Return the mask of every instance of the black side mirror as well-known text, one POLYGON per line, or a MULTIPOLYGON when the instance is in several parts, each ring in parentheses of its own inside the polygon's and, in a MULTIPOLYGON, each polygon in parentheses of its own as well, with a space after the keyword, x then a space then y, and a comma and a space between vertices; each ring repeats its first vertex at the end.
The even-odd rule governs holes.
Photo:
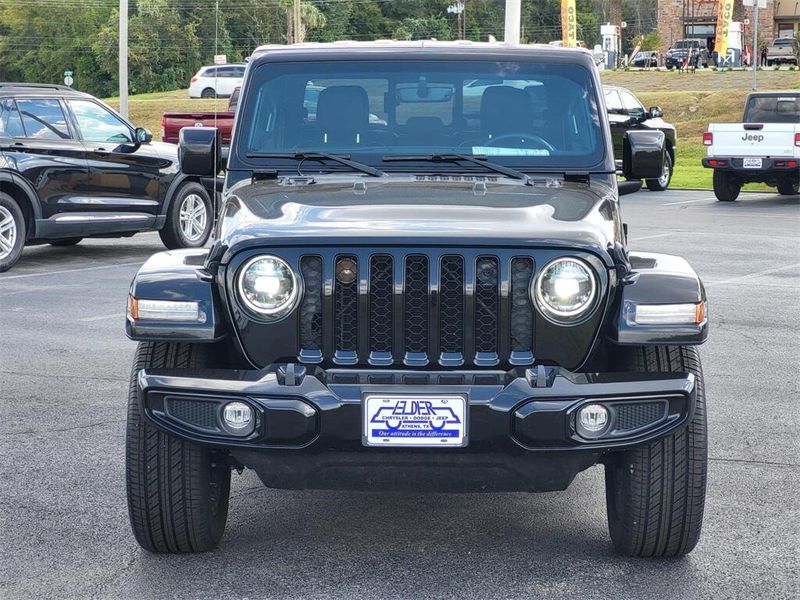
POLYGON ((178 152, 180 168, 183 174, 212 177, 216 176, 222 165, 221 154, 221 135, 218 129, 213 127, 185 127, 180 130, 178 152))
POLYGON ((665 133, 655 130, 639 130, 637 131, 628 131, 624 134, 623 143, 623 173, 626 179, 656 179, 662 175, 665 156, 665 133))
POLYGON ((637 192, 641 190, 642 186, 642 180, 633 180, 629 181, 618 181, 618 195, 621 196, 632 194, 637 192))
POLYGON ((151 132, 145 128, 137 127, 134 132, 135 142, 138 144, 150 143, 154 137, 151 132))
POLYGON ((651 107, 648 112, 650 118, 661 118, 663 115, 663 111, 661 107, 655 106, 656 107, 651 107))

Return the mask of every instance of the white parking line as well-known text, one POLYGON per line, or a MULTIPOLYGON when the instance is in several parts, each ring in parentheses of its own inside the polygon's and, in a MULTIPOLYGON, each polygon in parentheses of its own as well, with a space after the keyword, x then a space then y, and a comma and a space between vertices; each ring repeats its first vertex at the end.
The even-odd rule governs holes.
POLYGON ((140 266, 145 262, 143 261, 135 262, 123 263, 90 267, 85 267, 55 271, 42 272, 38 273, 31 273, 18 275, 0 276, 0 282, 7 280, 28 278, 35 277, 64 274, 78 272, 98 270, 116 268, 130 266, 140 266))
POLYGON ((633 238, 629 238, 628 242, 634 242, 644 240, 666 237, 673 235, 681 232, 675 231, 677 232, 669 232, 651 235, 633 238))
POLYGON ((700 202, 708 202, 711 200, 708 198, 701 198, 703 199, 699 199, 682 201, 666 203, 663 203, 662 206, 668 206, 686 204, 700 202))
POLYGON ((114 319, 118 319, 122 320, 124 317, 124 313, 121 309, 113 314, 108 315, 104 315, 82 318, 79 319, 79 321, 84 322, 91 322, 105 320, 114 319))
POLYGON ((715 285, 723 285, 742 281, 778 272, 789 270, 795 268, 800 267, 800 263, 791 263, 793 264, 786 265, 744 275, 720 281, 712 281, 708 284, 715 285))

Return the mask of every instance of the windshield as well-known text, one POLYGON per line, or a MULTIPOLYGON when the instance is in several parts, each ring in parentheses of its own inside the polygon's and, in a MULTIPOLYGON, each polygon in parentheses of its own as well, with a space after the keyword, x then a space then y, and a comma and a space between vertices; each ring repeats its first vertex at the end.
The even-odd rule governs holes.
POLYGON ((778 46, 786 45, 787 46, 791 46, 794 44, 794 40, 790 38, 780 38, 773 41, 773 45, 778 46))
POLYGON ((796 123, 800 124, 800 95, 795 96, 758 96, 750 97, 747 103, 744 118, 744 122, 751 123, 796 123))
POLYGON ((364 163, 382 166, 384 156, 458 153, 464 155, 490 157, 492 161, 522 168, 590 168, 604 159, 605 143, 598 108, 597 95, 590 72, 579 65, 533 62, 389 60, 337 61, 266 63, 252 72, 243 104, 237 147, 240 157, 249 164, 280 164, 281 159, 274 154, 318 152, 343 155, 364 163))
POLYGON ((679 49, 698 48, 700 45, 698 41, 694 40, 681 40, 675 43, 675 48, 679 49))

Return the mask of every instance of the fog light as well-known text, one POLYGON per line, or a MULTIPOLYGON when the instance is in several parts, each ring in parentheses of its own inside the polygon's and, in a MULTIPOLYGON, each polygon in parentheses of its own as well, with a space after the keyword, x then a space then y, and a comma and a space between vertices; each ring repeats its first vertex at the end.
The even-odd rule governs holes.
POLYGON ((253 412, 250 406, 242 402, 235 401, 225 405, 223 409, 223 419, 226 426, 234 432, 239 433, 243 433, 252 428, 253 420, 253 412))
POLYGON ((582 437, 589 438, 595 438, 600 436, 605 430, 609 423, 609 412, 607 408, 599 404, 589 404, 579 409, 577 416, 576 425, 577 431, 582 437))

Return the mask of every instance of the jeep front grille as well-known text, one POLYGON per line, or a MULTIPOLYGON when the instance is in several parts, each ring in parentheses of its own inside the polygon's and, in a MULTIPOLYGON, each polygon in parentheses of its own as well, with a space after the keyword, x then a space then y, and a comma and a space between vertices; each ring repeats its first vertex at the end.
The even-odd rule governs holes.
POLYGON ((382 250, 345 252, 324 260, 318 255, 302 255, 300 262, 304 293, 299 309, 299 361, 310 364, 328 361, 340 365, 370 364, 376 366, 400 365, 422 367, 427 365, 493 367, 503 363, 513 365, 531 365, 534 359, 534 314, 529 292, 535 264, 531 258, 506 251, 500 255, 473 250, 458 253, 426 249, 421 251, 382 250))

